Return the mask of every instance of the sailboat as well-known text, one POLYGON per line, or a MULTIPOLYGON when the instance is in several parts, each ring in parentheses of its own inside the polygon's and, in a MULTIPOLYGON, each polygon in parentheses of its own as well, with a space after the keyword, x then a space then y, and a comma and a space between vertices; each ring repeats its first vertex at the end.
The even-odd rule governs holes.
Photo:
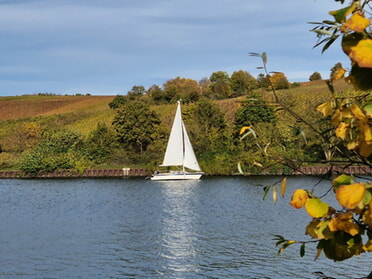
POLYGON ((181 103, 179 100, 178 103, 175 116, 162 165, 159 167, 172 167, 176 166, 180 169, 176 171, 172 171, 164 173, 156 171, 151 177, 151 180, 198 180, 203 174, 200 168, 187 133, 184 123, 182 119, 181 108, 181 103), (190 172, 187 170, 193 170, 190 172))

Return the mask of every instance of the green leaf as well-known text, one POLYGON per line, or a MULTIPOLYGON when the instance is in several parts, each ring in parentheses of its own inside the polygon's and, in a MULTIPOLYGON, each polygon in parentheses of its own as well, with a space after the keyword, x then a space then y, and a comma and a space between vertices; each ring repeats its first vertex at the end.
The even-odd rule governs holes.
POLYGON ((264 187, 264 191, 263 200, 265 200, 269 191, 271 187, 271 185, 266 186, 264 187))
POLYGON ((268 64, 267 63, 267 55, 264 51, 261 55, 262 60, 264 65, 268 64))
POLYGON ((303 243, 300 248, 300 256, 303 257, 304 257, 305 253, 305 243, 303 243))

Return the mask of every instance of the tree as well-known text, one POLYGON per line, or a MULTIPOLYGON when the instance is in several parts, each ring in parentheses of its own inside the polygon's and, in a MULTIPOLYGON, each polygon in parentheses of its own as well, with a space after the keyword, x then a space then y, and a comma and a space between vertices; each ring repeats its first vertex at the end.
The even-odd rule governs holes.
POLYGON ((109 127, 105 123, 99 122, 96 129, 91 132, 88 137, 86 143, 86 150, 87 158, 92 161, 96 163, 105 163, 115 148, 116 142, 114 131, 109 127))
POLYGON ((269 76, 262 73, 260 73, 257 78, 257 83, 259 88, 266 89, 268 89, 270 86, 269 76))
POLYGON ((239 131, 243 126, 252 126, 258 123, 276 123, 277 119, 274 112, 273 108, 270 106, 263 100, 256 96, 252 94, 251 96, 248 96, 246 100, 242 103, 240 108, 236 111, 235 116, 235 123, 239 131))
POLYGON ((132 101, 118 109, 112 124, 117 133, 118 141, 124 144, 124 146, 138 154, 142 154, 152 142, 158 125, 161 123, 156 113, 147 105, 141 101, 132 101))
POLYGON ((109 107, 112 109, 117 109, 121 106, 127 103, 127 98, 121 95, 117 95, 109 104, 109 107))
POLYGON ((210 91, 213 97, 217 99, 221 99, 228 98, 232 97, 232 92, 230 84, 230 77, 228 73, 223 71, 217 71, 219 72, 214 72, 210 77, 211 84, 210 87, 210 91))
MULTIPOLYGON (((368 90, 372 89, 372 61, 371 50, 372 44, 371 21, 365 16, 370 14, 371 8, 367 0, 353 1, 343 8, 330 12, 334 20, 325 20, 312 29, 320 39, 316 46, 324 44, 322 51, 326 50, 335 42, 338 37, 342 37, 341 46, 346 55, 350 58, 352 68, 346 78, 354 87, 356 91, 364 90, 364 96, 357 92, 349 92, 348 96, 342 98, 334 89, 333 80, 344 78, 347 72, 341 65, 336 65, 333 69, 328 85, 333 98, 316 107, 318 111, 331 122, 335 136, 344 141, 345 146, 353 155, 349 156, 344 152, 344 158, 349 165, 362 164, 372 167, 372 129, 371 125, 372 115, 372 102, 368 90)), ((304 208, 312 219, 306 228, 306 234, 313 238, 309 241, 303 241, 289 240, 277 234, 276 238, 276 245, 280 247, 279 254, 294 244, 300 244, 300 255, 304 256, 306 243, 317 242, 317 259, 323 251, 329 259, 340 261, 372 251, 372 189, 370 183, 362 181, 344 173, 333 178, 328 193, 334 194, 338 203, 336 208, 332 207, 314 192, 315 186, 312 190, 298 189, 294 191, 290 204, 297 209, 304 208)), ((283 195, 286 187, 286 178, 281 181, 281 191, 283 195)), ((273 197, 276 201, 276 185, 266 188, 266 190, 273 189, 273 197)), ((267 57, 262 55, 263 63, 266 68, 267 57)), ((275 99, 279 99, 274 90, 275 99)), ((319 133, 319 137, 323 137, 323 133, 319 133)), ((344 4, 345 1, 335 0, 344 4)), ((366 278, 372 278, 372 273, 366 278)), ((289 112, 291 108, 285 107, 289 112)), ((310 122, 306 124, 313 127, 310 122)))
POLYGON ((165 95, 163 90, 157 85, 152 85, 147 91, 147 95, 149 95, 151 97, 155 104, 161 104, 165 102, 165 95))
POLYGON ((278 90, 281 89, 287 89, 291 86, 290 85, 287 78, 284 73, 278 72, 276 72, 270 77, 271 81, 271 82, 274 87, 274 89, 278 90))
POLYGON ((193 102, 198 100, 201 95, 201 89, 199 85, 195 80, 177 77, 177 78, 169 80, 164 83, 163 87, 166 94, 166 98, 168 102, 175 102, 180 99, 182 99, 184 103, 193 102))
POLYGON ((322 78, 320 73, 318 72, 314 72, 309 78, 310 82, 311 81, 321 80, 322 78))
POLYGON ((54 131, 44 134, 43 140, 37 145, 23 155, 20 161, 20 169, 26 173, 35 176, 45 172, 52 172, 59 169, 70 170, 78 170, 84 161, 83 154, 83 148, 84 146, 81 135, 72 131, 64 130, 66 131, 54 131))
POLYGON ((247 94, 257 87, 257 83, 256 79, 247 72, 242 70, 238 71, 235 71, 231 76, 230 81, 230 85, 234 95, 239 96, 247 94))
POLYGON ((133 86, 131 90, 127 93, 129 98, 132 99, 132 100, 144 95, 146 92, 145 88, 143 87, 145 86, 135 86, 137 85, 133 86))

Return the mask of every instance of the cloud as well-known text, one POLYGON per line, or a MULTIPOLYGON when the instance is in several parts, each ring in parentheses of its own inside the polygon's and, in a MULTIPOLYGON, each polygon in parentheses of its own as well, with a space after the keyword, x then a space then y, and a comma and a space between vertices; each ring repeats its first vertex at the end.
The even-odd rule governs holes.
POLYGON ((338 51, 330 50, 325 56, 320 55, 320 50, 311 50, 316 36, 308 31, 311 27, 306 22, 328 18, 327 11, 336 7, 322 1, 307 0, 287 0, 284 6, 281 1, 211 0, 200 1, 192 0, 140 0, 132 1, 110 0, 14 0, 10 1, 0 0, 0 34, 2 38, 0 50, 5 56, 0 65, 0 73, 8 82, 0 83, 0 94, 39 92, 43 88, 44 90, 68 93, 84 89, 94 92, 116 93, 120 90, 123 94, 134 85, 150 86, 155 83, 162 84, 168 79, 182 76, 198 80, 218 70, 232 71, 243 69, 257 75, 256 67, 258 63, 248 56, 248 52, 267 52, 269 56, 270 68, 283 71, 290 78, 307 80, 307 76, 301 76, 319 66, 319 71, 331 68, 343 54, 338 51))

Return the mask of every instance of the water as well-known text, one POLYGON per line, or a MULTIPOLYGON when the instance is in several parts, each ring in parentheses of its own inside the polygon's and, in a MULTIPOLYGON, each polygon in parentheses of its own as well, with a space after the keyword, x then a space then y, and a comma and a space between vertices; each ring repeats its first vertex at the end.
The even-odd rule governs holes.
MULTIPOLYGON (((0 278, 42 278, 46 279, 67 278, 225 278, 319 278, 314 272, 319 271, 336 278, 355 278, 365 276, 371 271, 371 256, 366 255, 336 264, 322 256, 314 262, 315 247, 308 247, 304 258, 299 258, 299 247, 291 247, 278 257, 272 234, 279 234, 297 239, 307 239, 303 232, 310 219, 303 210, 292 209, 288 204, 291 193, 295 188, 309 187, 318 180, 311 178, 289 177, 287 196, 274 204, 269 197, 263 202, 263 189, 258 184, 265 185, 278 181, 276 177, 254 178, 231 177, 227 178, 204 178, 200 181, 172 182, 153 182, 142 179, 88 179, 0 180, 0 278)), ((317 188, 325 193, 329 184, 325 182, 317 188)))

